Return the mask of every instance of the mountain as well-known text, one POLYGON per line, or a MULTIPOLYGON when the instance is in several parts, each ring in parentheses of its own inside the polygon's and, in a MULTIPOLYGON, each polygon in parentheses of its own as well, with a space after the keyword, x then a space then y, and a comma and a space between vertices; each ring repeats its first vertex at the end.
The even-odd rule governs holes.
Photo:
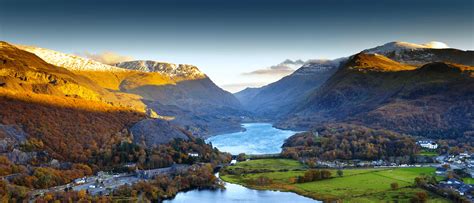
POLYGON ((303 66, 293 73, 275 82, 260 88, 248 88, 234 94, 239 101, 241 102, 245 109, 255 113, 261 117, 272 118, 276 118, 289 112, 300 101, 304 100, 313 89, 317 88, 322 84, 336 71, 340 63, 345 60, 342 57, 341 59, 331 60, 315 60, 306 62, 303 66))
POLYGON ((215 133, 240 130, 241 110, 240 104, 233 95, 219 88, 204 74, 194 66, 169 64, 169 68, 162 70, 151 70, 135 69, 129 65, 125 68, 107 65, 83 58, 46 49, 33 47, 12 45, 5 42, 0 42, 0 106, 0 136, 3 140, 0 144, 0 153, 19 163, 32 163, 39 159, 43 162, 55 159, 60 161, 85 162, 95 154, 109 150, 118 143, 131 141, 149 147, 167 142, 175 138, 188 139, 191 135, 204 137, 215 133))
POLYGON ((471 113, 474 109, 473 103, 474 95, 474 68, 470 66, 440 62, 429 63, 420 67, 400 63, 378 54, 359 53, 353 56, 319 88, 315 90, 278 125, 284 127, 299 127, 306 128, 318 124, 332 122, 346 122, 387 129, 409 134, 437 138, 453 138, 462 136, 464 132, 472 131, 474 118, 471 113))
POLYGON ((39 161, 37 156, 32 156, 37 153, 46 154, 47 157, 65 161, 85 161, 100 149, 109 149, 112 144, 128 138, 127 129, 140 120, 145 118, 145 114, 130 108, 118 105, 112 105, 110 101, 115 96, 86 77, 78 75, 67 69, 50 64, 35 55, 4 42, 0 42, 0 107, 0 121, 2 126, 0 134, 7 135, 11 141, 19 137, 18 142, 3 143, 3 155, 23 163, 39 161), (26 150, 17 151, 17 147, 31 146, 26 150), (12 131, 7 129, 17 129, 12 131))
POLYGON ((133 77, 124 79, 120 87, 121 91, 130 92, 140 95, 145 99, 154 101, 158 101, 162 104, 167 105, 179 105, 186 108, 199 108, 200 105, 207 104, 232 107, 237 109, 240 108, 240 104, 236 98, 231 94, 223 90, 216 85, 203 73, 196 67, 192 65, 166 63, 153 61, 131 61, 129 62, 123 62, 115 65, 118 67, 131 70, 137 70, 141 72, 146 72, 133 77), (152 74, 149 73, 159 73, 168 77, 174 81, 174 84, 158 85, 151 84, 155 78, 149 78, 152 74))
POLYGON ((159 114, 164 116, 173 118, 170 123, 183 127, 187 130, 198 136, 207 136, 224 132, 236 131, 241 129, 240 124, 241 116, 249 114, 242 110, 240 102, 230 93, 223 90, 213 83, 212 80, 193 65, 175 64, 152 61, 132 61, 116 64, 116 66, 127 69, 140 71, 142 73, 124 79, 120 85, 120 90, 124 92, 140 95, 147 106, 159 114), (174 82, 167 84, 154 84, 155 81, 161 81, 156 79, 156 74, 160 74, 170 78, 174 82))
POLYGON ((335 60, 317 61, 308 62, 292 74, 264 87, 246 89, 235 94, 245 108, 263 118, 276 121, 275 125, 280 128, 303 129, 309 129, 321 124, 336 122, 344 122, 376 128, 383 128, 398 132, 435 138, 453 138, 460 137, 473 130, 472 104, 474 52, 449 48, 444 43, 432 42, 422 45, 404 42, 392 42, 365 50, 349 57, 335 60))
POLYGON ((175 125, 191 131, 196 136, 207 136, 218 133, 241 130, 240 123, 240 116, 246 113, 242 111, 239 101, 230 93, 223 90, 216 85, 203 73, 195 66, 191 65, 141 60, 123 62, 113 65, 106 65, 92 60, 47 49, 35 47, 19 45, 18 48, 34 53, 47 62, 67 69, 76 74, 87 78, 105 90, 113 98, 108 100, 110 104, 130 107, 140 112, 152 111, 158 113, 158 117, 167 119, 171 125, 175 125))
POLYGON ((395 61, 406 64, 417 65, 423 65, 427 63, 434 62, 442 61, 443 62, 454 63, 473 66, 474 64, 473 51, 465 51, 454 49, 448 47, 444 43, 438 42, 431 42, 421 45, 411 43, 403 42, 391 42, 374 48, 363 50, 362 53, 373 54, 380 54, 385 56, 395 61))

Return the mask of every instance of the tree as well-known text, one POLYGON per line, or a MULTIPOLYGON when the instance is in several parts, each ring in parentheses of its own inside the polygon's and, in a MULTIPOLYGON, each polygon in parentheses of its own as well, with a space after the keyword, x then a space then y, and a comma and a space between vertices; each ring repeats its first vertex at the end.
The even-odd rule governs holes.
POLYGON ((391 189, 393 190, 397 190, 399 188, 399 184, 396 182, 394 182, 390 184, 391 189))
POLYGON ((428 194, 426 192, 422 191, 421 192, 417 192, 411 200, 411 202, 422 203, 426 202, 427 198, 428 198, 428 194))
POLYGON ((240 153, 237 158, 236 160, 240 162, 244 161, 247 159, 245 158, 246 154, 244 153, 240 153))
POLYGON ((340 177, 344 176, 343 175, 343 171, 340 169, 337 170, 337 175, 340 177))
POLYGON ((77 193, 78 197, 78 198, 82 199, 86 197, 87 195, 86 190, 81 190, 77 193))

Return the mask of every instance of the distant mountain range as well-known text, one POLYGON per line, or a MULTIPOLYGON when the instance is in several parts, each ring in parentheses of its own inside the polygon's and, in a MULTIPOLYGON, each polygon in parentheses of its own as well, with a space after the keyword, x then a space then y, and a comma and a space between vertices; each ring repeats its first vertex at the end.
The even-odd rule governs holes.
POLYGON ((276 82, 260 88, 247 89, 235 94, 245 108, 263 118, 277 121, 276 126, 283 128, 300 129, 309 129, 318 124, 334 122, 343 122, 361 124, 372 127, 384 128, 409 134, 437 138, 459 137, 474 130, 473 104, 474 98, 474 52, 446 48, 438 49, 441 43, 430 43, 426 45, 419 45, 403 42, 392 42, 381 46, 366 50, 352 56, 335 60, 308 62, 292 74, 276 82))

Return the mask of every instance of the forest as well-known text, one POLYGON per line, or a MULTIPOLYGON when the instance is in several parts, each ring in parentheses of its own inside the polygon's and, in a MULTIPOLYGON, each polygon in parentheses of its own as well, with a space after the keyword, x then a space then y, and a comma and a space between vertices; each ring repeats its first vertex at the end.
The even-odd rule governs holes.
POLYGON ((395 158, 399 161, 407 163, 413 160, 414 156, 418 153, 419 149, 414 138, 409 136, 386 130, 373 129, 357 125, 341 124, 327 124, 316 128, 311 131, 301 133, 294 135, 287 139, 283 145, 282 156, 294 159, 312 159, 328 161, 337 160, 350 160, 354 159, 367 160, 386 160, 395 158))
MULTIPOLYGON (((134 168, 129 168, 124 165, 135 162, 138 169, 149 169, 167 167, 173 164, 187 164, 192 165, 191 170, 171 177, 165 176, 156 178, 152 181, 139 183, 129 187, 124 187, 117 191, 114 195, 123 196, 127 194, 133 197, 132 192, 136 197, 137 191, 144 191, 148 199, 152 200, 156 200, 176 194, 179 190, 204 187, 213 187, 218 185, 216 179, 213 174, 213 168, 217 165, 223 163, 228 163, 231 159, 231 155, 227 153, 222 153, 211 145, 207 144, 201 139, 190 138, 190 140, 176 139, 167 144, 163 144, 151 149, 147 149, 141 146, 131 143, 124 142, 114 145, 111 149, 107 149, 100 153, 96 154, 92 154, 92 158, 88 162, 80 163, 72 163, 68 166, 64 166, 59 168, 49 167, 35 167, 31 169, 12 163, 4 156, 0 156, 0 175, 5 176, 11 175, 15 176, 9 182, 5 181, 0 181, 0 187, 4 188, 0 196, 4 198, 13 198, 19 200, 27 198, 27 191, 35 189, 42 189, 69 183, 77 178, 91 175, 100 170, 105 170, 117 172, 124 172, 136 170, 134 168), (189 153, 198 153, 198 157, 189 156, 189 153)), ((72 191, 66 191, 61 193, 45 195, 43 198, 48 198, 64 200, 68 200, 90 199, 87 194, 82 195, 72 191)))

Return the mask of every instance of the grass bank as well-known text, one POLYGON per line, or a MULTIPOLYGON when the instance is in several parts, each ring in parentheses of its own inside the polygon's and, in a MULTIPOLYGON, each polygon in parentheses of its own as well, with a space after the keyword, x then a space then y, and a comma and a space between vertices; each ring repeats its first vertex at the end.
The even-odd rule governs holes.
MULTIPOLYGON (((294 181, 296 176, 302 176, 308 168, 295 160, 281 159, 261 159, 237 163, 235 166, 230 166, 225 169, 233 175, 223 173, 221 177, 224 181, 243 185, 250 188, 259 189, 277 190, 294 192, 309 197, 320 200, 333 199, 340 199, 346 202, 384 202, 388 201, 409 202, 412 197, 418 192, 425 191, 422 189, 413 187, 414 178, 423 174, 434 174, 435 168, 390 168, 376 169, 372 168, 366 169, 343 169, 343 176, 338 176, 335 170, 330 170, 333 176, 329 179, 303 183, 297 183, 294 181), (256 185, 254 180, 260 177, 264 177, 270 179, 271 183, 264 185, 256 185), (395 190, 391 188, 391 183, 397 183, 399 188, 395 190)), ((428 202, 448 202, 448 201, 434 194, 427 192, 429 196, 428 202)))

